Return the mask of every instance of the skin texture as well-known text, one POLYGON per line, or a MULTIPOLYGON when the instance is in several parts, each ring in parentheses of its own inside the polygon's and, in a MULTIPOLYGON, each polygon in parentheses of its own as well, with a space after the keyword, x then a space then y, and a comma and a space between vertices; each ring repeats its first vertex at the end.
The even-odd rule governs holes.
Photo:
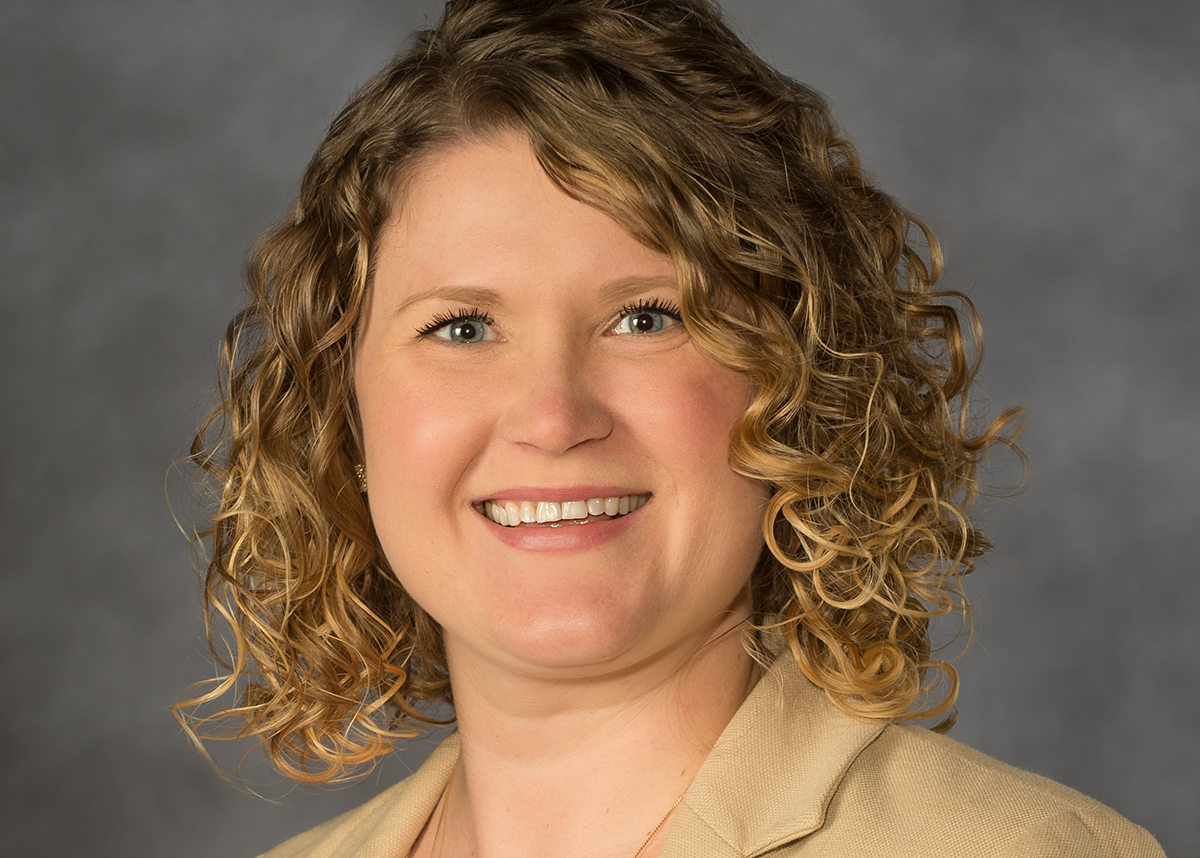
POLYGON ((748 402, 748 381, 699 351, 669 310, 679 304, 671 259, 640 244, 611 218, 561 193, 541 171, 522 137, 511 135, 467 143, 433 156, 411 179, 383 236, 365 315, 356 374, 373 519, 387 557, 405 587, 443 627, 464 751, 438 851, 482 854, 630 855, 685 786, 750 687, 753 670, 735 627, 749 612, 747 581, 762 545, 759 525, 765 494, 761 484, 733 473, 727 462, 729 432, 748 402), (624 518, 544 529, 503 528, 481 515, 482 501, 493 498, 568 499, 649 493, 647 504, 624 518), (447 338, 465 316, 480 342, 456 343, 447 338))

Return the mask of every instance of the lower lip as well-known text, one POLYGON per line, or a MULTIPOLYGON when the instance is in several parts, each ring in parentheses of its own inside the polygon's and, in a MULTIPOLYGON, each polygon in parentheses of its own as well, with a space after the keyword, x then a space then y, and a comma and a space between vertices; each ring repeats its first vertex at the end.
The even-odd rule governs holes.
POLYGON ((610 518, 606 517, 594 520, 566 520, 534 526, 523 525, 514 527, 500 525, 480 513, 480 519, 492 534, 507 546, 523 550, 545 552, 566 552, 584 550, 599 546, 623 533, 646 507, 642 505, 639 509, 621 516, 610 518))

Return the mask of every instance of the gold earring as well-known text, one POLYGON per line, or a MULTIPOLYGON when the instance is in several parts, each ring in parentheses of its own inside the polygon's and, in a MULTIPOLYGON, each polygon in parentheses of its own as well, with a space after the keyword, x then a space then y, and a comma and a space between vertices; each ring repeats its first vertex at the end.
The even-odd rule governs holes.
POLYGON ((363 464, 355 464, 354 468, 358 481, 360 492, 365 494, 367 491, 367 484, 365 468, 363 464))

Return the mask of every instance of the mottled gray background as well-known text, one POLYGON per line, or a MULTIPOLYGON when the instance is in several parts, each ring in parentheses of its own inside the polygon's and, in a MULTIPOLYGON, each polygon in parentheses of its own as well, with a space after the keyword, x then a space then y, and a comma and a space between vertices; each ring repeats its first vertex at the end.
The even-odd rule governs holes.
MULTIPOLYGON (((209 399, 216 341, 240 300, 240 261, 251 239, 283 211, 323 128, 348 95, 439 8, 435 0, 324 2, 9 0, 0 7, 0 320, 3 382, 0 641, 3 663, 1 832, 10 855, 249 856, 359 801, 400 776, 418 755, 389 760, 368 781, 342 792, 289 791, 255 763, 245 773, 282 803, 268 804, 219 779, 182 738, 168 708, 189 682, 207 675, 196 578, 164 500, 164 475, 209 399)), ((996 405, 1024 402, 1032 413, 1024 443, 1035 468, 1024 496, 988 507, 998 549, 970 583, 979 606, 978 643, 964 662, 959 739, 1096 796, 1154 832, 1173 856, 1200 855, 1200 589, 1196 560, 1200 473, 1197 272, 1200 267, 1200 4, 1168 0, 959 0, 730 0, 725 7, 741 31, 779 66, 828 94, 880 182, 939 228, 949 256, 948 283, 976 300, 989 337, 983 382, 996 405)))

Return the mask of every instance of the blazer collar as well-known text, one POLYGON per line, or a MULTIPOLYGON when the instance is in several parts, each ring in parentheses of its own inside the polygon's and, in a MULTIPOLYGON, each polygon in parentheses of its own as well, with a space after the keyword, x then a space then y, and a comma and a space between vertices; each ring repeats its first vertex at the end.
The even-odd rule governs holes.
POLYGON ((680 858, 702 854, 709 856, 754 856, 816 831, 823 823, 826 810, 846 771, 856 758, 884 729, 887 722, 856 719, 836 708, 826 695, 805 678, 790 652, 784 649, 725 729, 686 794, 661 851, 660 858, 680 858))
MULTIPOLYGON (((459 754, 459 736, 456 730, 442 741, 415 773, 351 812, 302 835, 280 847, 281 858, 391 858, 407 854, 429 819, 453 773, 459 754)), ((273 858, 275 851, 261 858, 273 858)))

